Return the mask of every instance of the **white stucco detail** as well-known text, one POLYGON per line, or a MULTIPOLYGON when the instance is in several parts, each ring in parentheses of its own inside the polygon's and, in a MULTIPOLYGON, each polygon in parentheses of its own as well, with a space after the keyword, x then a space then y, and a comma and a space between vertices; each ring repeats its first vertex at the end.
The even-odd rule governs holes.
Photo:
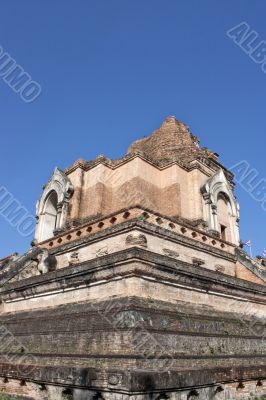
POLYGON ((60 169, 56 168, 52 176, 47 184, 44 188, 42 195, 36 205, 36 213, 37 221, 35 235, 35 239, 39 242, 48 239, 54 235, 54 231, 62 229, 65 227, 68 211, 69 201, 73 192, 73 187, 67 176, 60 169))
POLYGON ((209 230, 216 231, 220 233, 220 228, 218 219, 217 210, 218 200, 221 195, 227 200, 229 219, 230 238, 229 241, 238 246, 240 241, 239 232, 239 205, 233 193, 230 185, 222 169, 220 169, 210 178, 208 180, 202 188, 201 190, 203 195, 204 203, 204 218, 208 224, 209 230))

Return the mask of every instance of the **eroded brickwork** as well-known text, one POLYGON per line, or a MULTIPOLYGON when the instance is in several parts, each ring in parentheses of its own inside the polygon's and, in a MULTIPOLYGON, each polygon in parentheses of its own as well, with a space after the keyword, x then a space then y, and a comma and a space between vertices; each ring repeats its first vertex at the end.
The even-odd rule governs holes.
POLYGON ((170 116, 150 137, 137 141, 131 145, 128 154, 120 160, 110 160, 101 155, 92 161, 79 160, 64 172, 57 168, 47 184, 37 205, 37 226, 32 248, 23 255, 14 254, 0 261, 0 316, 0 400, 261 400, 266 398, 266 330, 265 326, 266 306, 266 286, 265 259, 252 260, 240 247, 238 226, 239 218, 238 205, 233 193, 232 174, 218 162, 218 155, 207 149, 200 148, 198 139, 189 132, 188 127, 170 116))

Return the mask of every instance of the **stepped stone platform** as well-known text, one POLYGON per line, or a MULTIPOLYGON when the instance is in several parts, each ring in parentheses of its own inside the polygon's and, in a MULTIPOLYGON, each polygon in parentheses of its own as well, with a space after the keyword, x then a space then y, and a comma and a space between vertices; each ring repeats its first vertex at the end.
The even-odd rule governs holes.
POLYGON ((28 251, 22 255, 15 253, 0 260, 1 323, 0 328, 0 400, 131 400, 261 400, 266 398, 266 295, 265 258, 252 259, 244 252, 239 235, 239 208, 233 192, 233 174, 219 163, 217 154, 207 149, 200 148, 198 139, 191 134, 187 126, 169 116, 161 127, 150 136, 132 144, 127 155, 119 160, 109 160, 102 155, 93 161, 80 160, 63 172, 57 168, 44 188, 37 206, 37 221, 35 237, 28 251))

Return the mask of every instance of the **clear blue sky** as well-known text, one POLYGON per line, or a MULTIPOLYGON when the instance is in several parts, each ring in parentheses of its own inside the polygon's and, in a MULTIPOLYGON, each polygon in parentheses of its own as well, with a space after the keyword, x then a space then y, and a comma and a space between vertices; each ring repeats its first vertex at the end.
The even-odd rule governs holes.
MULTIPOLYGON (((100 153, 112 158, 117 158, 123 155, 132 141, 146 135, 159 126, 165 117, 172 114, 190 126, 191 131, 201 139, 201 144, 219 153, 223 163, 228 167, 243 159, 259 171, 261 178, 266 178, 265 162, 266 116, 265 108, 266 84, 266 73, 226 36, 226 30, 245 20, 266 41, 266 3, 262 0, 48 0, 14 0, 1 2, 0 44, 42 87, 42 94, 34 103, 26 104, 0 78, 1 133, 0 184, 8 188, 30 212, 35 213, 35 204, 45 183, 55 167, 65 168, 79 158, 93 159, 100 153)), ((253 240, 256 255, 266 246, 265 227, 266 212, 242 188, 237 188, 236 193, 241 206, 241 238, 253 240)), ((29 247, 30 238, 23 238, 0 216, 0 257, 15 251, 21 252, 29 247)))

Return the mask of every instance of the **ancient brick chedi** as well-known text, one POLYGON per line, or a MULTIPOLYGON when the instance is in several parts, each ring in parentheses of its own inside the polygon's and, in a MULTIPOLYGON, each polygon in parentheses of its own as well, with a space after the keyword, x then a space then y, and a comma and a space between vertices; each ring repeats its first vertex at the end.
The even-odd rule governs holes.
POLYGON ((0 399, 12 399, 59 400, 63 399, 146 400, 168 399, 173 400, 206 400, 263 399, 266 394, 265 333, 265 309, 266 280, 265 259, 251 259, 241 248, 239 233, 239 207, 233 192, 233 175, 219 162, 217 154, 199 146, 199 140, 191 134, 187 126, 169 116, 153 134, 132 144, 126 156, 114 161, 99 155, 94 161, 79 160, 64 171, 57 168, 44 188, 37 205, 37 220, 35 237, 30 250, 21 256, 14 254, 0 261, 1 305, 0 399))

